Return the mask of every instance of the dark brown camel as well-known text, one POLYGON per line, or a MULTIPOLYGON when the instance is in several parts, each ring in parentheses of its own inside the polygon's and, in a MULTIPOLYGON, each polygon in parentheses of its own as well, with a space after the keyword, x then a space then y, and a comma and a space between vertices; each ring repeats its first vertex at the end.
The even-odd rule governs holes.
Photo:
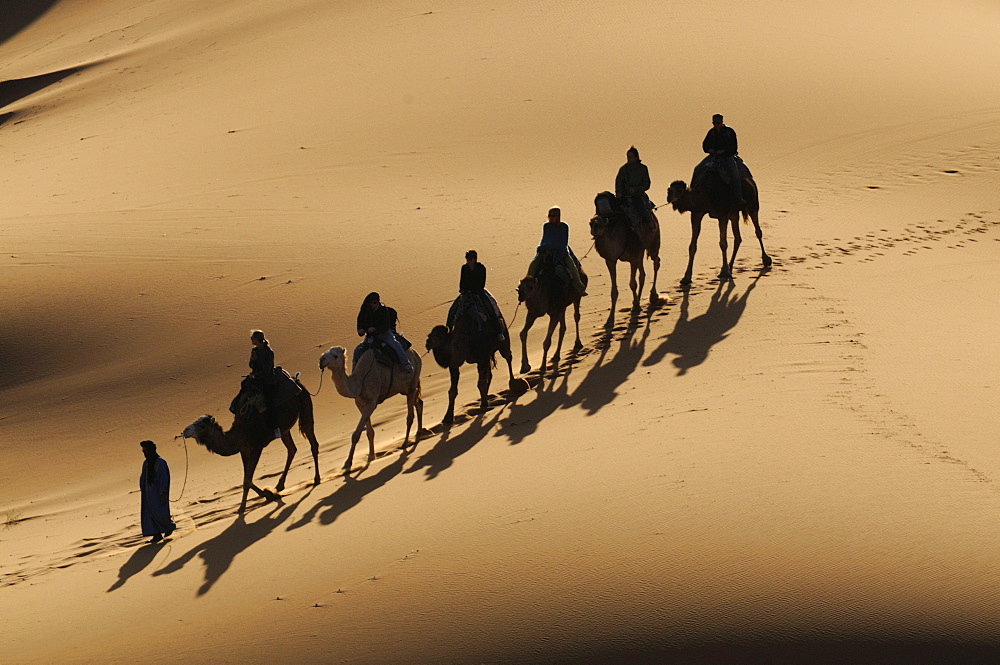
POLYGON ((764 248, 759 220, 759 200, 758 189, 752 177, 745 177, 742 181, 742 192, 747 204, 739 205, 733 203, 717 206, 712 203, 708 188, 689 189, 684 181, 674 181, 669 187, 666 200, 680 213, 691 211, 692 236, 689 248, 689 260, 681 285, 691 284, 694 258, 703 217, 707 214, 719 222, 720 238, 720 246, 722 253, 722 268, 719 274, 719 280, 728 280, 732 278, 733 267, 741 241, 739 219, 741 212, 745 221, 752 220, 762 253, 762 261, 765 268, 770 266, 772 262, 764 248), (732 256, 727 258, 727 222, 731 223, 734 239, 732 256))
MULTIPOLYGON (((528 277, 522 280, 518 287, 519 300, 525 304, 527 310, 525 324, 520 334, 522 349, 521 374, 527 374, 531 369, 526 348, 528 332, 537 318, 547 315, 549 319, 548 329, 543 343, 543 355, 540 367, 540 379, 544 379, 545 369, 553 332, 557 324, 561 327, 555 352, 551 359, 554 362, 558 361, 566 329, 565 312, 568 305, 573 304, 576 335, 573 351, 577 351, 583 347, 579 333, 580 307, 580 294, 570 285, 563 282, 556 273, 551 261, 546 260, 534 278, 528 277)), ((580 274, 581 279, 586 286, 588 279, 581 267, 580 274)))
POLYGON ((452 331, 443 325, 436 325, 428 336, 426 343, 427 350, 431 351, 439 366, 449 369, 451 382, 448 394, 449 400, 447 410, 442 422, 446 424, 452 424, 454 420, 454 407, 458 391, 458 385, 461 366, 466 363, 475 364, 478 369, 478 386, 480 393, 480 407, 484 410, 488 408, 489 389, 492 379, 492 369, 495 365, 495 355, 498 351, 507 363, 509 376, 509 389, 513 392, 524 392, 524 380, 515 379, 512 368, 512 355, 509 336, 505 334, 503 340, 499 340, 494 332, 487 330, 478 330, 473 319, 474 314, 468 310, 459 316, 452 331))
POLYGON ((591 232, 598 253, 605 261, 611 277, 611 305, 608 324, 613 324, 614 314, 619 292, 617 285, 617 262, 622 261, 630 264, 630 286, 633 296, 632 311, 640 310, 640 299, 645 280, 644 256, 648 255, 653 263, 653 276, 649 302, 656 303, 659 298, 655 287, 659 268, 660 229, 654 213, 650 211, 648 220, 644 220, 633 227, 615 195, 609 192, 602 192, 594 199, 597 213, 590 221, 591 232), (638 272, 638 283, 635 277, 638 272))
POLYGON ((262 451, 273 439, 275 429, 280 429, 281 439, 287 450, 286 464, 276 487, 278 493, 284 489, 286 478, 296 450, 290 431, 297 421, 301 432, 309 440, 314 463, 314 484, 319 484, 318 455, 319 445, 314 432, 313 404, 309 392, 295 379, 301 390, 297 396, 262 413, 252 406, 237 414, 230 429, 225 432, 212 415, 203 416, 185 428, 181 436, 194 439, 213 453, 225 456, 241 454, 244 472, 242 499, 238 511, 241 515, 245 510, 249 490, 253 489, 258 495, 270 498, 272 494, 261 489, 253 483, 253 476, 262 451))

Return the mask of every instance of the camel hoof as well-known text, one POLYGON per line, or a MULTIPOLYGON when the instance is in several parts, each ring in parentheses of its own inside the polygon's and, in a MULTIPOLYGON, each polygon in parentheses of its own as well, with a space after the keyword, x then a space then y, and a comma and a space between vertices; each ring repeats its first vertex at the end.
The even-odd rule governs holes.
POLYGON ((520 372, 522 374, 526 374, 530 372, 531 368, 530 364, 526 363, 521 365, 520 372))
POLYGON ((526 379, 522 378, 518 378, 514 379, 511 379, 508 387, 511 392, 517 395, 525 394, 530 389, 530 385, 526 379))
POLYGON ((683 286, 690 286, 692 283, 692 279, 690 276, 686 276, 680 280, 680 284, 683 286))
POLYGON ((764 267, 771 267, 772 263, 772 261, 770 257, 764 254, 763 259, 763 263, 764 267))

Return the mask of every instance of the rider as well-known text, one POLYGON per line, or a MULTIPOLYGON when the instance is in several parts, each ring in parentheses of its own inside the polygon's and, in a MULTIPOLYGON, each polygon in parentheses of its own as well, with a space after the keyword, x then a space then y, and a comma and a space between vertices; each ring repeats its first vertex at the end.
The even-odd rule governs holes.
POLYGON ((630 221, 633 226, 638 222, 648 217, 648 212, 651 206, 647 193, 650 187, 650 178, 647 166, 640 161, 639 151, 632 145, 627 151, 627 162, 621 166, 616 177, 615 186, 615 194, 625 205, 628 212, 630 221))
POLYGON ((253 330, 250 339, 253 346, 248 364, 251 371, 247 377, 262 393, 267 407, 273 406, 276 388, 276 383, 274 375, 274 353, 262 330, 253 330))
POLYGON ((542 263, 542 250, 547 250, 557 264, 561 261, 565 266, 570 276, 573 286, 582 297, 587 295, 584 284, 581 279, 578 262, 569 246, 569 226, 561 220, 561 209, 553 206, 548 212, 548 220, 543 226, 543 234, 535 256, 529 265, 527 277, 533 279, 542 263))
POLYGON ((738 142, 735 130, 725 125, 721 114, 713 114, 712 119, 713 128, 708 131, 702 145, 703 149, 708 155, 699 166, 704 165, 713 159, 719 162, 729 175, 731 192, 736 203, 740 205, 746 204, 742 194, 742 184, 736 159, 738 152, 738 142))
POLYGON ((477 300, 483 313, 497 332, 498 340, 502 342, 505 338, 504 332, 506 328, 503 322, 503 318, 495 299, 485 287, 486 281, 486 266, 478 262, 478 255, 476 250, 469 249, 465 255, 466 262, 461 267, 459 284, 460 296, 453 303, 448 314, 447 324, 450 329, 454 327, 460 308, 460 302, 463 296, 468 296, 477 300))
MULTIPOLYGON (((365 299, 359 311, 357 319, 357 329, 359 336, 370 336, 381 341, 394 351, 400 364, 406 372, 412 373, 414 369, 402 345, 397 337, 396 329, 397 315, 396 310, 381 303, 380 296, 377 292, 371 292, 365 299)), ((354 362, 356 363, 360 354, 356 348, 354 362)))

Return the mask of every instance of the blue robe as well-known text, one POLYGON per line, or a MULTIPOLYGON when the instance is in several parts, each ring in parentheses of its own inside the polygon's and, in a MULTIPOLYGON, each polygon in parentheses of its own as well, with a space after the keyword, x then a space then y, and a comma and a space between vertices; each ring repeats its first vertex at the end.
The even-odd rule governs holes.
POLYGON ((154 536, 160 534, 169 535, 176 527, 170 516, 169 498, 164 502, 161 497, 169 497, 170 474, 167 464, 163 458, 157 457, 153 462, 155 466, 155 478, 151 486, 146 483, 149 460, 144 460, 140 480, 141 506, 141 527, 143 536, 154 536))

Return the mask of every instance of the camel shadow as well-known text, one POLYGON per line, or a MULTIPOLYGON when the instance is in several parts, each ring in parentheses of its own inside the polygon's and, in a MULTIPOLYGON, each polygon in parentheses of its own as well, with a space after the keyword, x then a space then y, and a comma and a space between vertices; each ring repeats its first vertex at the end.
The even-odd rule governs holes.
POLYGON ((518 445, 537 431, 539 423, 558 409, 564 406, 568 397, 568 381, 569 371, 556 376, 551 377, 536 387, 537 398, 524 404, 513 403, 510 407, 508 416, 504 422, 500 424, 500 433, 508 438, 511 445, 518 445))
POLYGON ((707 311, 693 318, 689 318, 690 298, 689 290, 684 290, 679 316, 673 330, 642 364, 646 366, 657 365, 668 353, 676 355, 672 362, 678 370, 677 375, 682 376, 706 360, 713 346, 725 339, 737 324, 745 311, 750 294, 765 271, 762 271, 739 297, 733 297, 736 286, 733 280, 721 281, 712 296, 707 311))
POLYGON ((283 506, 279 496, 278 503, 266 515, 252 522, 247 522, 244 515, 238 516, 223 532, 212 538, 199 544, 162 568, 153 573, 154 577, 173 573, 180 570, 198 554, 205 564, 204 581, 197 591, 198 596, 205 595, 230 567, 237 556, 270 534, 288 519, 314 488, 310 487, 298 500, 291 504, 283 506))
POLYGON ((446 429, 436 444, 419 458, 405 473, 414 473, 422 469, 425 470, 426 480, 433 480, 441 473, 451 467, 457 458, 469 451, 484 439, 498 425, 500 417, 506 406, 496 410, 493 416, 488 421, 485 417, 488 411, 478 411, 470 425, 454 437, 450 436, 450 429, 446 429))
POLYGON ((359 505, 366 496, 379 489, 401 473, 409 454, 403 451, 392 463, 387 465, 371 476, 360 478, 360 473, 367 469, 367 465, 359 472, 358 477, 344 475, 344 482, 332 493, 314 505, 296 522, 287 527, 286 531, 291 531, 307 525, 317 519, 322 525, 329 525, 349 510, 359 505))
POLYGON ((597 413, 600 409, 609 404, 618 396, 617 388, 626 383, 641 361, 645 352, 645 346, 650 334, 652 313, 658 308, 650 307, 646 309, 645 320, 640 338, 636 342, 635 335, 639 327, 639 313, 633 313, 626 329, 618 341, 618 350, 611 359, 606 361, 608 350, 613 346, 614 332, 609 330, 603 334, 599 342, 601 353, 597 361, 566 402, 563 408, 568 408, 579 405, 590 415, 597 413))
POLYGON ((132 577, 141 572, 150 565, 159 553, 163 551, 162 542, 155 544, 147 544, 135 549, 129 558, 120 568, 118 574, 118 578, 106 592, 109 593, 116 590, 121 587, 132 577))

